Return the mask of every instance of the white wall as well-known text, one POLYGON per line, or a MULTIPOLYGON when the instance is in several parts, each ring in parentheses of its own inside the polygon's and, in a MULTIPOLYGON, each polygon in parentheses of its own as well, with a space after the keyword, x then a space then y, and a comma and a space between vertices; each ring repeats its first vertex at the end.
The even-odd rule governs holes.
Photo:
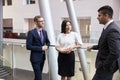
MULTIPOLYGON (((91 28, 94 32, 94 30, 99 30, 102 28, 100 27, 96 27, 96 25, 99 26, 98 22, 96 18, 97 18, 97 12, 98 8, 104 5, 111 5, 114 9, 115 13, 114 15, 114 19, 117 20, 119 19, 119 3, 120 1, 118 0, 90 0, 92 1, 84 0, 76 0, 75 2, 74 0, 74 5, 77 17, 79 18, 80 17, 91 17, 91 28)), ((40 14, 39 11, 38 4, 24 5, 26 4, 22 1, 26 1, 24 0, 13 0, 13 5, 11 6, 4 6, 3 9, 4 9, 3 12, 4 13, 3 16, 5 18, 13 18, 13 26, 14 32, 18 32, 23 31, 27 29, 25 25, 24 18, 32 18, 36 15, 40 14)), ((60 28, 61 20, 62 17, 68 17, 67 9, 66 7, 66 3, 64 1, 60 0, 49 0, 52 14, 54 28, 56 32, 57 31, 60 32, 60 28)))
POLYGON ((22 2, 26 0, 11 0, 13 1, 13 5, 11 6, 4 6, 3 9, 4 9, 3 12, 3 17, 6 18, 12 18, 13 20, 13 32, 20 32, 26 30, 24 29, 28 29, 24 27, 26 27, 24 22, 24 18, 33 18, 34 16, 39 14, 39 9, 37 4, 27 5, 26 5, 22 2))
MULTIPOLYGON (((82 17, 91 17, 91 37, 89 38, 94 38, 98 39, 100 35, 101 31, 103 27, 103 25, 101 25, 98 23, 97 16, 98 12, 97 11, 101 6, 108 5, 112 6, 115 12, 114 17, 115 20, 118 20, 119 18, 119 14, 118 16, 119 12, 118 11, 119 7, 118 9, 119 3, 118 5, 119 1, 120 0, 89 0, 91 1, 85 0, 77 0, 75 1, 74 2, 75 11, 77 12, 75 12, 77 16, 77 18, 82 17), (96 31, 98 34, 99 35, 94 34, 96 31)), ((68 11, 67 13, 66 3, 61 0, 52 0, 52 1, 50 0, 51 8, 52 15, 54 27, 56 34, 57 32, 56 36, 60 31, 61 25, 61 17, 68 17, 68 11)))

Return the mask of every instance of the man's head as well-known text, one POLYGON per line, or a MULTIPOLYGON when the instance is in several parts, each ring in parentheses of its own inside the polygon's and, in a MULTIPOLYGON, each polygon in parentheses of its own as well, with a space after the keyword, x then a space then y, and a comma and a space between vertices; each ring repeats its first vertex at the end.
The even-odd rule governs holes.
POLYGON ((39 28, 43 28, 44 26, 44 21, 43 17, 39 16, 35 16, 34 19, 34 21, 37 27, 39 28))
POLYGON ((98 15, 97 19, 98 19, 100 24, 105 24, 110 20, 112 19, 113 15, 113 10, 110 6, 106 5, 98 9, 98 15))

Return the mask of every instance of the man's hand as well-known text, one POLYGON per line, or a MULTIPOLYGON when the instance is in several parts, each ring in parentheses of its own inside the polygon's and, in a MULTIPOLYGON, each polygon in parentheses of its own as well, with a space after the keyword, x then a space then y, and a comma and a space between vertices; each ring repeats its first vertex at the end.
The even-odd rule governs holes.
POLYGON ((93 46, 88 46, 87 49, 87 51, 91 51, 93 46))
POLYGON ((45 45, 42 47, 42 51, 43 49, 44 51, 48 49, 48 47, 49 46, 45 45))

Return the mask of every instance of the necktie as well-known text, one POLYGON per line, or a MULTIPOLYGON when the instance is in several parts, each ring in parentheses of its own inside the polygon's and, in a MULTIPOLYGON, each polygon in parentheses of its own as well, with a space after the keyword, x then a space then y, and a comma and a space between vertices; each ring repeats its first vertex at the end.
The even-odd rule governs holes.
POLYGON ((42 45, 43 45, 43 34, 41 29, 40 33, 40 37, 42 45))
POLYGON ((104 32, 105 29, 103 28, 102 32, 104 32))
POLYGON ((102 35, 105 30, 104 27, 101 34, 102 35))

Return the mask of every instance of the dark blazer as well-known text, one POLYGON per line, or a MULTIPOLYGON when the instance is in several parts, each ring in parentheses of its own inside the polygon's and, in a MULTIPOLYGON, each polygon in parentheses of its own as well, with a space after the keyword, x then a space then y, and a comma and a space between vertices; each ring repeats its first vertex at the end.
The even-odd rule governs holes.
MULTIPOLYGON (((27 37, 26 43, 26 47, 28 50, 32 50, 31 51, 30 61, 33 62, 40 61, 41 58, 40 57, 44 56, 41 54, 44 54, 46 52, 42 50, 42 46, 43 46, 41 42, 40 37, 38 33, 36 28, 34 29, 29 31, 27 37)), ((41 30, 43 31, 44 41, 44 45, 45 45, 49 46, 50 44, 50 42, 48 38, 47 33, 45 30, 41 30)))
POLYGON ((98 53, 96 59, 96 67, 97 69, 101 68, 107 70, 111 70, 115 67, 116 67, 117 64, 118 66, 118 61, 117 61, 119 57, 120 51, 120 28, 113 22, 108 25, 108 26, 102 33, 99 40, 98 45, 93 46, 93 49, 98 49, 98 53))

